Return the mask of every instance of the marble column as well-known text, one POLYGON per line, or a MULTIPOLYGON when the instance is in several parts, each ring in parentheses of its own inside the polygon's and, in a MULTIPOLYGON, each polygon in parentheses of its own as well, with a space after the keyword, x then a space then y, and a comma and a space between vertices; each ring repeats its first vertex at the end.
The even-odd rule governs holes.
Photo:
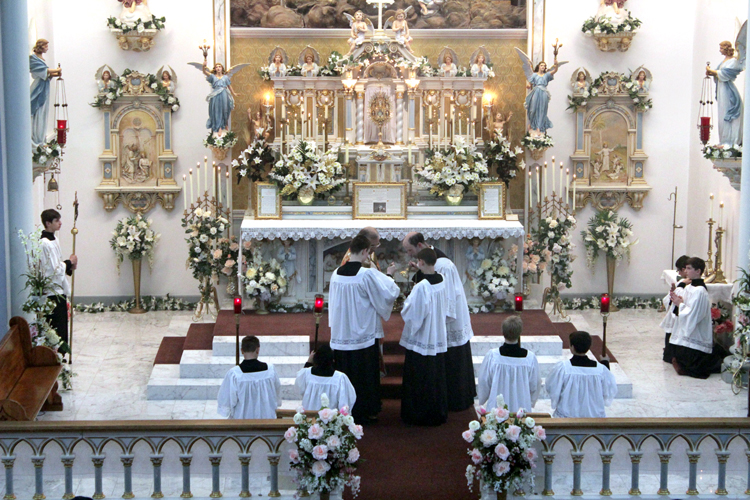
POLYGON ((0 336, 4 335, 10 315, 23 315, 21 307, 27 295, 23 290, 25 284, 21 274, 26 268, 26 256, 17 234, 18 228, 28 233, 34 229, 32 169, 30 150, 31 146, 31 128, 27 0, 15 0, 0 2, 0 46, 2 65, 0 116, 0 192, 0 236, 0 304, 0 336))
MULTIPOLYGON (((750 155, 743 155, 742 161, 739 218, 738 255, 737 265, 743 269, 748 269, 750 262, 750 258, 748 254, 750 251, 750 155)), ((746 148, 750 143, 750 110, 746 109, 750 101, 750 85, 745 85, 744 94, 744 100, 745 110, 743 120, 743 144, 746 148)), ((750 0, 748 0, 748 10, 750 13, 750 0)))

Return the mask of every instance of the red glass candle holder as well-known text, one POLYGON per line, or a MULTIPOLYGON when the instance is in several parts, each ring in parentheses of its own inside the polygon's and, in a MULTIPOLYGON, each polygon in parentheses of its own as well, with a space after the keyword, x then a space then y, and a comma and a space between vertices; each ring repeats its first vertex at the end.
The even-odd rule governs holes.
POLYGON ((605 293, 601 295, 600 304, 600 313, 605 314, 610 312, 610 299, 609 294, 605 293))
POLYGON ((315 298, 314 307, 313 312, 316 314, 321 314, 323 310, 324 306, 324 297, 321 295, 316 295, 315 298))
POLYGON ((711 127, 710 123, 711 117, 700 117, 700 126, 699 124, 700 139, 703 144, 707 144, 710 138, 710 131, 711 127))
POLYGON ((240 297, 235 297, 234 300, 234 314, 241 314, 242 308, 242 298, 240 297))
POLYGON ((524 300, 523 295, 521 294, 516 294, 515 297, 515 311, 518 312, 523 312, 524 300))

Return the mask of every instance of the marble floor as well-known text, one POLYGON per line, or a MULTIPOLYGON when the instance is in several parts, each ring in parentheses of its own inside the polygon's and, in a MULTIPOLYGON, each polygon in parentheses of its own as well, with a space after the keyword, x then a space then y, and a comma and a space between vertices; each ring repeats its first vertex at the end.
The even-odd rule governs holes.
MULTIPOLYGON (((146 387, 157 350, 164 336, 185 336, 193 315, 189 312, 158 311, 142 315, 119 313, 80 314, 76 317, 74 339, 74 389, 62 394, 65 409, 61 412, 48 412, 39 416, 39 420, 187 419, 217 419, 216 401, 146 401, 146 387)), ((747 392, 736 396, 717 373, 705 381, 678 376, 671 366, 661 361, 664 333, 657 327, 663 314, 650 310, 624 310, 611 315, 608 324, 608 346, 633 384, 633 399, 615 400, 608 410, 608 417, 705 417, 708 407, 714 417, 747 417, 747 392)), ((601 335, 601 316, 594 310, 570 312, 571 320, 577 328, 601 335)), ((549 411, 549 400, 542 400, 537 405, 534 411, 549 411)), ((287 401, 283 407, 294 408, 297 402, 287 401)))

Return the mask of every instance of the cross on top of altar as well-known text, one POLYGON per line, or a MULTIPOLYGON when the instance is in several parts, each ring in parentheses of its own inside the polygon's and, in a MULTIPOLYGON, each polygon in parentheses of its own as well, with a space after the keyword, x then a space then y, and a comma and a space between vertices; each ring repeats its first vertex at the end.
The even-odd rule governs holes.
POLYGON ((374 40, 379 41, 383 39, 388 39, 384 32, 382 19, 383 15, 383 5, 388 5, 392 4, 396 0, 366 0, 367 4, 378 4, 378 28, 374 36, 374 40))

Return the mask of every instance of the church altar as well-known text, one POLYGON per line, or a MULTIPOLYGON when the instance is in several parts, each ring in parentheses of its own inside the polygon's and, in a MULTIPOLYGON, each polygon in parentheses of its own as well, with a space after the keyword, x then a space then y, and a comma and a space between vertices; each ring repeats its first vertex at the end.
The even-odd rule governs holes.
MULTIPOLYGON (((309 301, 317 294, 327 292, 327 287, 331 274, 340 263, 351 239, 364 227, 369 226, 376 228, 380 234, 381 244, 375 251, 379 261, 396 262, 398 269, 395 278, 397 282, 405 286, 408 282, 408 258, 401 248, 401 240, 411 231, 421 232, 429 242, 446 253, 455 263, 461 276, 466 276, 467 296, 470 302, 485 304, 484 300, 470 294, 469 260, 466 256, 470 240, 476 238, 484 240, 481 244, 486 246, 485 255, 491 255, 493 247, 501 244, 500 240, 511 240, 519 247, 516 255, 517 293, 522 289, 524 227, 519 221, 492 220, 431 218, 404 220, 355 220, 319 218, 272 220, 257 220, 246 216, 241 226, 240 243, 264 241, 262 250, 263 256, 284 260, 282 241, 291 239, 294 250, 292 262, 286 263, 290 286, 287 296, 282 299, 282 303, 293 303, 309 301)), ((242 276, 239 276, 239 293, 243 294, 242 276)), ((238 269, 243 269, 241 251, 238 269)))

